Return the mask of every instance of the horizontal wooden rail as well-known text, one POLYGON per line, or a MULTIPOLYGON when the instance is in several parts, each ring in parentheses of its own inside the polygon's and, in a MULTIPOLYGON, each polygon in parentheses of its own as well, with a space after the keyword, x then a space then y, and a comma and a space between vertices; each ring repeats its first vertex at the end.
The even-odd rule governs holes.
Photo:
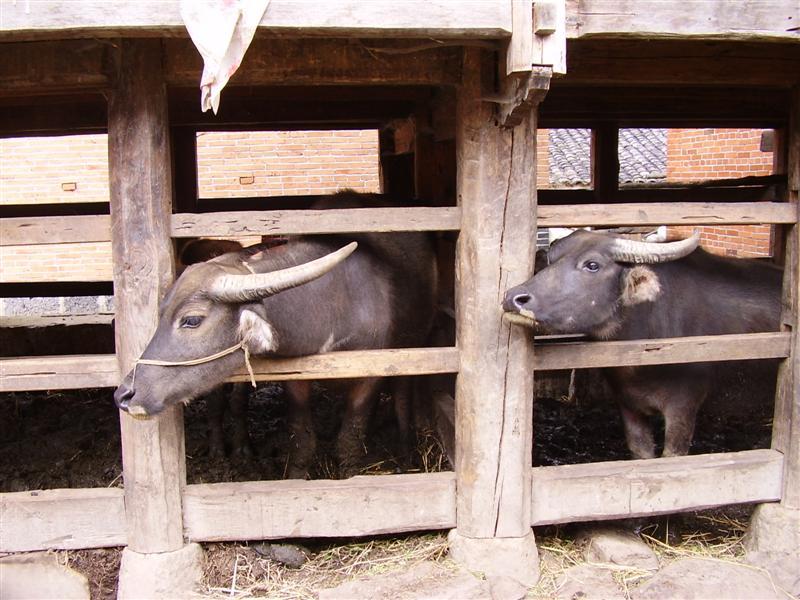
POLYGON ((172 215, 171 235, 176 238, 185 237, 220 236, 324 234, 334 233, 424 231, 439 231, 458 230, 460 226, 460 209, 456 207, 404 207, 400 208, 369 208, 312 210, 260 211, 206 213, 201 214, 187 213, 172 215))
POLYGON ((111 223, 109 215, 85 215, 81 216, 20 217, 0 219, 0 246, 50 244, 80 242, 108 242, 111 238, 111 223))
POLYGON ((114 387, 119 384, 120 378, 116 355, 68 355, 66 356, 52 356, 9 358, 0 358, 0 392, 90 388, 97 387, 114 387))
MULTIPOLYGON (((262 358, 252 359, 252 365, 257 380, 275 381, 303 379, 331 379, 357 377, 376 377, 454 373, 459 370, 459 355, 456 347, 442 348, 400 349, 345 351, 294 358, 262 358)), ((244 367, 228 381, 249 381, 249 376, 244 367)))
MULTIPOLYGON (((345 480, 243 482, 187 485, 183 497, 185 534, 189 541, 222 541, 308 537, 364 536, 417 530, 448 529, 455 526, 456 485, 454 472, 357 477, 345 480)), ((775 501, 781 498, 783 455, 775 450, 754 450, 745 452, 533 468, 531 516, 534 525, 664 514, 738 503, 775 501)), ((90 548, 126 545, 126 531, 123 489, 117 488, 92 488, 0 493, 0 511, 3 526, 0 538, 0 552, 90 548)))
MULTIPOLYGON (((471 3, 469 10, 460 10, 447 0, 407 0, 403 3, 346 1, 327 2, 312 6, 292 0, 272 0, 258 27, 273 34, 279 33, 308 36, 319 35, 344 38, 351 37, 426 37, 461 39, 488 38, 508 38, 511 33, 511 14, 509 1, 487 0, 471 3)), ((39 33, 38 37, 59 35, 69 37, 81 33, 93 38, 114 37, 125 31, 133 37, 150 36, 186 36, 185 26, 180 14, 178 0, 162 0, 158 2, 122 1, 115 2, 114 10, 110 12, 104 0, 88 0, 78 3, 49 0, 37 0, 33 8, 3 0, 4 18, 0 33, 15 39, 29 39, 39 33)))
POLYGON ((354 477, 346 480, 248 482, 187 485, 184 494, 184 524, 186 537, 193 541, 245 540, 302 537, 320 537, 361 536, 429 529, 447 529, 455 526, 455 475, 451 472, 436 473, 354 477))
POLYGON ((680 363, 775 358, 786 358, 790 355, 791 332, 771 332, 770 333, 736 334, 713 336, 700 336, 627 341, 550 343, 537 345, 534 356, 534 368, 538 370, 553 370, 579 368, 596 368, 626 366, 637 366, 680 363))
POLYGON ((740 452, 664 458, 652 460, 634 460, 534 468, 532 480, 532 525, 645 516, 708 508, 728 504, 777 501, 781 498, 783 457, 780 452, 764 449, 740 452))
POLYGON ((665 202, 660 203, 597 204, 559 205, 539 206, 537 216, 537 227, 628 226, 757 224, 782 223, 796 223, 798 218, 798 208, 796 203, 775 202, 719 203, 665 202))
POLYGON ((84 489, 61 489, 6 493, 0 493, 0 518, 2 525, 0 532, 0 552, 17 552, 56 549, 75 549, 118 546, 126 545, 126 529, 124 495, 122 488, 88 488, 84 489))

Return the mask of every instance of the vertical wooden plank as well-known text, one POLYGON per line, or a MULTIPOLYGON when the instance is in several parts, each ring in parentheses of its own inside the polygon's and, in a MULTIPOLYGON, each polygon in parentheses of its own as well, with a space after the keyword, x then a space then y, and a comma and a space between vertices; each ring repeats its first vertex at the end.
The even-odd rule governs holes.
MULTIPOLYGON (((163 80, 161 43, 157 40, 123 40, 118 43, 118 78, 109 100, 109 164, 116 317, 116 344, 121 373, 127 373, 144 348, 156 326, 158 303, 173 277, 174 262, 169 231, 172 190, 166 88, 163 80)), ((128 547, 135 552, 148 553, 172 551, 183 547, 181 490, 185 483, 185 465, 182 410, 177 407, 156 418, 140 422, 121 412, 122 448, 128 547)))
POLYGON ((467 48, 457 109, 458 198, 462 211, 462 227, 457 246, 456 289, 457 344, 461 359, 456 391, 457 497, 458 534, 468 538, 515 537, 530 535, 530 493, 533 383, 530 372, 533 358, 532 340, 522 329, 509 327, 502 319, 501 302, 506 289, 525 280, 532 273, 535 250, 535 110, 512 130, 497 127, 491 105, 481 101, 481 51, 467 48))
MULTIPOLYGON (((800 319, 798 301, 800 294, 800 242, 798 232, 800 228, 800 214, 797 224, 791 227, 786 237, 786 255, 782 301, 783 305, 782 328, 794 332, 791 356, 782 362, 779 371, 773 426, 772 447, 785 454, 784 469, 784 487, 781 504, 787 508, 800 509, 800 390, 797 383, 800 378, 800 344, 797 337, 800 332, 800 319)), ((788 201, 798 202, 800 198, 800 87, 796 85, 793 91, 789 125, 786 138, 787 149, 788 201)))
POLYGON ((525 73, 530 71, 533 60, 534 49, 533 21, 533 8, 531 0, 511 0, 512 33, 506 53, 506 76, 515 73, 525 73))
POLYGON ((592 130, 591 160, 592 170, 592 185, 597 203, 605 203, 614 202, 619 188, 619 130, 616 123, 599 125, 592 130))

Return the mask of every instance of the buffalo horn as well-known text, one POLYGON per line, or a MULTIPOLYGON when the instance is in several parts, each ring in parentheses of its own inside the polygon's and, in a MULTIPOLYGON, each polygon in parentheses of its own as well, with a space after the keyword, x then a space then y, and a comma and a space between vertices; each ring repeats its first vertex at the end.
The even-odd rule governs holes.
POLYGON ((684 240, 663 243, 639 241, 619 238, 615 239, 612 254, 614 261, 647 264, 666 262, 679 259, 693 252, 699 244, 700 238, 699 233, 695 233, 690 237, 684 240))
POLYGON ((319 258, 303 264, 271 272, 245 275, 224 275, 217 278, 210 286, 208 294, 211 298, 225 302, 245 302, 259 300, 297 286, 307 283, 324 275, 348 257, 357 247, 357 242, 352 242, 338 250, 319 258))

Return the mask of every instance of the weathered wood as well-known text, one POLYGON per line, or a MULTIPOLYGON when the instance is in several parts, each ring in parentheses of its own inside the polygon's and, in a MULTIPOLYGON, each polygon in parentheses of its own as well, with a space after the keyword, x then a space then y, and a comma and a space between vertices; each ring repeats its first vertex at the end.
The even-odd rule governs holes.
MULTIPOLYGON (((457 372, 459 367, 459 354, 457 348, 427 348, 423 349, 402 349, 347 351, 328 353, 296 358, 250 358, 256 380, 269 381, 306 379, 331 379, 357 377, 386 377, 404 375, 417 375, 451 373, 457 372)), ((228 381, 249 381, 249 375, 244 367, 228 381)))
POLYGON ((534 4, 533 35, 533 64, 550 66, 555 74, 564 75, 567 71, 566 6, 565 0, 537 0, 534 4))
POLYGON ((511 0, 511 10, 512 32, 506 51, 505 75, 510 75, 514 73, 526 73, 530 71, 533 60, 534 37, 533 30, 533 8, 531 0, 511 0))
POLYGON ((785 358, 789 356, 792 339, 790 333, 780 332, 740 334, 667 338, 647 340, 597 342, 568 342, 537 345, 533 365, 536 370, 553 370, 577 368, 595 368, 621 366, 637 366, 712 361, 742 360, 768 358, 785 358))
MULTIPOLYGON (((700 225, 794 223, 796 219, 797 203, 760 202, 750 203, 715 203, 680 202, 676 203, 640 203, 539 206, 538 225, 542 227, 621 226, 654 225, 700 225)), ((686 196, 691 196, 692 192, 684 192, 686 196)))
POLYGON ((452 231, 460 229, 460 210, 455 207, 423 207, 403 208, 369 208, 318 210, 228 212, 201 214, 177 214, 171 216, 171 235, 175 237, 262 235, 281 235, 374 232, 423 231, 452 231))
MULTIPOLYGON (((800 213, 796 213, 796 224, 790 228, 785 238, 786 242, 784 280, 782 297, 783 311, 782 319, 783 327, 793 338, 791 356, 780 365, 773 423, 772 447, 785 454, 783 495, 782 504, 788 508, 800 509, 800 436, 797 431, 800 427, 800 238, 800 213)), ((790 125, 787 131, 786 141, 788 182, 787 189, 788 200, 796 206, 800 198, 800 86, 795 86, 793 93, 790 125)))
POLYGON ((652 460, 634 460, 534 468, 532 479, 532 521, 534 525, 636 517, 702 509, 729 504, 778 500, 781 496, 783 457, 778 451, 762 449, 742 452, 663 458, 652 460))
POLYGON ((615 196, 619 188, 619 128, 618 123, 603 123, 591 130, 592 139, 591 146, 591 176, 592 186, 597 202, 600 202, 607 198, 611 198, 615 196))
MULTIPOLYGON (((511 36, 510 6, 506 0, 485 0, 470 2, 467 10, 446 0, 407 0, 400 4, 387 0, 364 2, 353 0, 333 0, 311 5, 290 0, 271 0, 258 29, 273 34, 339 37, 389 37, 393 36, 453 39, 495 38, 511 36)), ((0 39, 34 39, 49 35, 103 38, 126 35, 138 37, 187 35, 179 11, 179 0, 162 0, 146 2, 116 0, 111 11, 104 0, 87 0, 80 2, 62 2, 55 0, 39 0, 28 5, 11 0, 2 0, 3 20, 0 26, 0 39)))
POLYGON ((94 488, 90 489, 61 489, 6 493, 0 494, 0 515, 2 519, 2 531, 0 535, 0 552, 18 552, 57 549, 75 549, 120 546, 126 544, 124 492, 119 488, 94 488))
MULTIPOLYGON (((108 53, 112 47, 106 42, 85 39, 26 43, 0 43, 0 96, 21 95, 28 93, 39 94, 44 87, 50 91, 84 89, 105 89, 110 85, 108 53)), ((0 40, 6 27, 7 11, 10 7, 8 0, 0 0, 0 9, 3 15, 0 25, 0 40)), ((14 10, 26 10, 24 5, 16 3, 14 10)), ((80 10, 80 4, 74 4, 76 8, 80 10)))
POLYGON ((569 40, 569 85, 607 85, 611 83, 636 86, 649 85, 676 86, 698 85, 713 81, 715 86, 745 85, 750 86, 784 86, 791 82, 800 80, 800 45, 791 42, 766 44, 758 42, 663 39, 610 39, 583 38, 569 40))
POLYGON ((590 127, 602 122, 634 123, 636 127, 666 127, 689 128, 695 127, 778 128, 785 126, 788 115, 788 90, 777 86, 765 96, 763 88, 751 86, 702 86, 700 82, 694 85, 648 86, 633 82, 626 86, 613 85, 609 82, 582 85, 555 85, 542 103, 540 115, 542 127, 590 127))
POLYGON ((419 530, 449 528, 455 524, 455 475, 450 472, 436 473, 356 477, 345 480, 311 481, 290 480, 266 482, 199 484, 187 486, 184 496, 186 537, 192 541, 248 540, 277 538, 361 536, 419 530))
POLYGON ((502 319, 501 300, 506 289, 525 280, 533 268, 536 220, 535 187, 535 110, 515 128, 505 129, 495 126, 491 107, 481 100, 483 67, 479 50, 466 49, 463 82, 458 94, 457 125, 458 196, 462 214, 462 227, 457 246, 456 301, 457 343, 461 358, 456 390, 456 426, 459 535, 470 538, 521 537, 529 535, 529 473, 531 447, 533 383, 529 371, 534 348, 526 331, 510 327, 502 319))
POLYGON ((46 217, 24 218, 10 218, 0 220, 0 246, 50 244, 81 242, 98 242, 109 241, 111 237, 110 217, 105 215, 46 217))
POLYGON ((115 355, 71 355, 69 356, 43 356, 0 359, 0 392, 46 390, 91 388, 98 387, 116 387, 120 382, 119 366, 115 355))
MULTIPOLYGON (((391 53, 380 49, 394 49, 394 45, 383 42, 377 43, 331 39, 264 39, 256 38, 248 50, 241 67, 231 79, 230 85, 366 85, 375 84, 424 85, 457 84, 461 61, 461 48, 444 45, 412 53, 391 53), (326 60, 309 60, 309 57, 322 57, 326 60), (282 60, 275 60, 274 56, 280 56, 282 60)), ((176 86, 197 86, 202 72, 202 59, 189 40, 171 39, 166 41, 165 72, 169 84, 176 86)))
POLYGON ((796 2, 779 0, 748 0, 730 3, 726 0, 686 0, 680 3, 664 2, 660 0, 638 0, 634 2, 621 2, 617 0, 567 0, 567 37, 599 36, 608 37, 632 36, 650 38, 664 38, 687 37, 719 39, 749 40, 800 39, 797 29, 798 9, 796 2))
MULTIPOLYGON (((116 309, 116 346, 121 372, 127 372, 141 353, 157 325, 158 303, 175 275, 169 227, 170 208, 172 196, 167 99, 162 70, 162 43, 157 40, 124 40, 119 43, 117 82, 109 100, 109 162, 112 244, 116 309)), ((181 507, 181 489, 185 482, 185 460, 182 412, 180 406, 169 409, 155 419, 140 421, 121 411, 121 431, 129 548, 134 551, 144 553, 174 551, 184 546, 181 507)))

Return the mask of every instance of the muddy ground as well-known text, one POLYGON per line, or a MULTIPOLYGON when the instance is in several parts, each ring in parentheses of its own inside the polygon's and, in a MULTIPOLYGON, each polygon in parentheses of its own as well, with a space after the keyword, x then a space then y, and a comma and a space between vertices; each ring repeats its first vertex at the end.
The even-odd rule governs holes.
MULTIPOLYGON (((69 487, 122 486, 118 413, 113 403, 111 388, 74 391, 0 394, 0 492, 69 487)), ((576 402, 550 396, 536 399, 533 463, 538 466, 627 459, 621 420, 614 404, 598 391, 596 378, 584 381, 576 402)), ((276 479, 283 477, 288 447, 286 402, 280 384, 264 384, 251 395, 248 422, 255 455, 250 461, 216 460, 208 457, 205 402, 197 401, 185 409, 187 465, 187 478, 190 483, 276 479)), ((768 448, 770 443, 772 408, 770 385, 743 371, 710 399, 698 417, 693 454, 768 448)), ((364 473, 389 473, 398 471, 396 431, 390 396, 383 394, 376 407, 364 462, 364 473)), ((319 387, 315 388, 315 420, 320 443, 312 474, 315 478, 335 478, 339 475, 331 451, 338 425, 343 400, 319 387)), ((94 598, 114 598, 119 550, 111 549, 68 552, 71 565, 89 576, 94 598)), ((415 467, 423 471, 449 469, 443 448, 431 426, 422 428, 414 460, 415 467)), ((236 546, 210 545, 210 572, 225 572, 224 566, 215 565, 215 560, 228 561, 236 546)))

